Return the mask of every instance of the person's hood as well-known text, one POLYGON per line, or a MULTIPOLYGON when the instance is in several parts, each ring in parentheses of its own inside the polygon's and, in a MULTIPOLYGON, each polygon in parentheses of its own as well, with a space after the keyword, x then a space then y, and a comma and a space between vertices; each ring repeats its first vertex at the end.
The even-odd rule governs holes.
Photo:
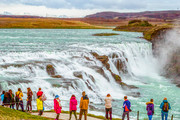
POLYGON ((89 97, 88 99, 87 95, 83 96, 84 101, 86 98, 88 101, 89 97))
POLYGON ((152 102, 147 102, 146 105, 151 104, 155 104, 152 102))
POLYGON ((108 100, 112 100, 112 99, 111 95, 110 97, 107 97, 104 99, 108 100))
POLYGON ((164 103, 168 103, 168 101, 167 100, 163 100, 164 103))
POLYGON ((71 100, 75 100, 77 98, 75 97, 71 97, 71 100))

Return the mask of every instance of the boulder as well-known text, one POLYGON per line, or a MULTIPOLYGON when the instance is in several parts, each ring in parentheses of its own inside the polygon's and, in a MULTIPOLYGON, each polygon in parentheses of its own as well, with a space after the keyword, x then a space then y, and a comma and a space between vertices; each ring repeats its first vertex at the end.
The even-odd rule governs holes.
POLYGON ((54 69, 53 65, 49 64, 46 66, 46 70, 48 74, 49 75, 53 78, 62 78, 62 76, 61 75, 57 75, 55 74, 56 72, 55 67, 54 69))
POLYGON ((55 75, 55 67, 54 69, 53 65, 49 64, 46 66, 46 70, 48 74, 48 75, 53 76, 55 75))
POLYGON ((74 76, 79 78, 82 79, 83 79, 82 72, 80 71, 75 72, 73 74, 74 76))

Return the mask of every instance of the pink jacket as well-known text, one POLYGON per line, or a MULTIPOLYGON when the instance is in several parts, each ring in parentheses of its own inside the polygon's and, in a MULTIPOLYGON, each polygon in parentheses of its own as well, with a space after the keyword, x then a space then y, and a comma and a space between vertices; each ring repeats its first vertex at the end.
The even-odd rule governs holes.
POLYGON ((72 97, 70 100, 70 111, 74 110, 75 112, 77 109, 77 101, 75 97, 72 97))
POLYGON ((61 108, 60 99, 59 101, 56 99, 54 99, 54 109, 57 114, 61 113, 61 112, 62 106, 61 108))

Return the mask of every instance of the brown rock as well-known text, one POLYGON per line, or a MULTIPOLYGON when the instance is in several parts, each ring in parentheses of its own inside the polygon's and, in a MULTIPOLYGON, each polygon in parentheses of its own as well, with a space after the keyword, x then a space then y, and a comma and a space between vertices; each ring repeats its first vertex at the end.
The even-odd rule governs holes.
POLYGON ((55 67, 54 69, 53 65, 49 64, 46 66, 46 70, 48 74, 48 75, 53 76, 55 75, 55 67))
POLYGON ((53 75, 50 77, 57 78, 62 78, 62 76, 60 75, 53 75))
POLYGON ((76 71, 78 72, 74 72, 73 75, 76 77, 83 79, 82 72, 80 71, 76 71))

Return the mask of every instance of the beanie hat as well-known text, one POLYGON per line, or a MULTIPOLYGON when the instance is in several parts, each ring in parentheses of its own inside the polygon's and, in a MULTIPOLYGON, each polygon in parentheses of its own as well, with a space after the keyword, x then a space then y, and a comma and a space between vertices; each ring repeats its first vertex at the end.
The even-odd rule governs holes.
POLYGON ((58 96, 60 95, 57 95, 56 94, 55 99, 60 97, 58 96))

